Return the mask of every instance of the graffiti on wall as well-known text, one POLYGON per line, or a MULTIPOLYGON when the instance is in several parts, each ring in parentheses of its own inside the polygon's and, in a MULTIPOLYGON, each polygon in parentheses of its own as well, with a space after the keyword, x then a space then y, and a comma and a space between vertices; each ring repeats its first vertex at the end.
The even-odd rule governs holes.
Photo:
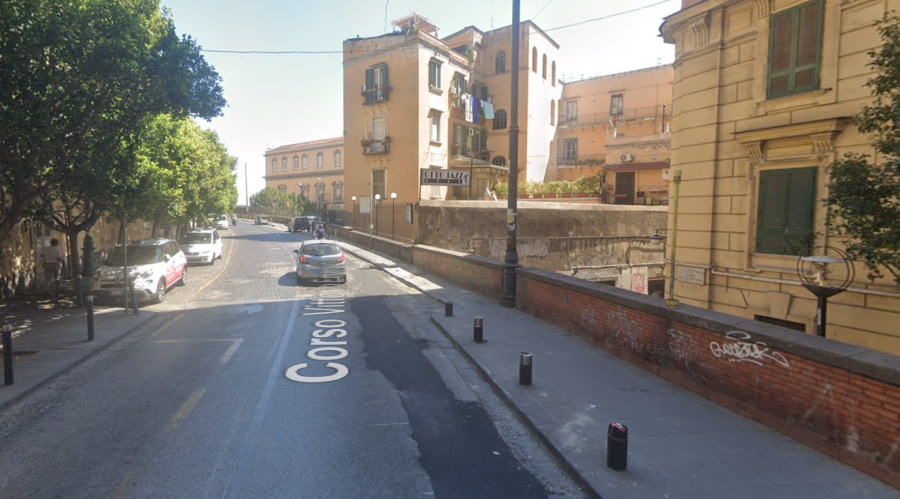
POLYGON ((741 331, 732 331, 725 335, 728 341, 719 342, 715 341, 710 342, 709 346, 712 354, 718 358, 724 358, 731 362, 747 362, 762 367, 767 360, 772 361, 786 368, 790 368, 790 363, 781 353, 772 351, 764 342, 750 342, 751 338, 749 334, 741 331))

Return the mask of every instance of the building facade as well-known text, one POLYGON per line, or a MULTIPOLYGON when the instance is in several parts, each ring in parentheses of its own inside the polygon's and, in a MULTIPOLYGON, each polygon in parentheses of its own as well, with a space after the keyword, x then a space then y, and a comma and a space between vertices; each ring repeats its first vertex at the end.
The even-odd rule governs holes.
POLYGON ((275 147, 265 152, 265 185, 285 193, 303 194, 311 203, 317 203, 329 209, 342 210, 344 201, 344 141, 342 137, 338 137, 275 147))
POLYGON ((549 163, 547 154, 555 133, 555 107, 562 89, 556 81, 558 45, 531 22, 522 22, 519 61, 511 61, 510 27, 484 32, 471 26, 443 38, 438 37, 438 28, 424 17, 413 15, 394 22, 395 32, 376 37, 349 39, 344 42, 344 121, 348 160, 345 191, 366 203, 377 194, 384 199, 396 192, 397 202, 413 203, 421 199, 482 199, 486 189, 508 177, 510 77, 519 77, 520 95, 518 110, 520 131, 519 164, 520 179, 543 180, 549 163), (472 188, 420 186, 420 169, 468 168, 473 172, 472 188))
POLYGON ((608 202, 618 204, 666 204, 668 200, 668 174, 670 151, 669 119, 674 71, 670 64, 656 67, 565 83, 558 106, 557 131, 548 179, 572 180, 605 172, 608 202))
MULTIPOLYGON (((672 132, 672 170, 682 171, 677 243, 675 296, 682 302, 810 332, 815 331, 816 299, 800 284, 797 271, 798 253, 822 254, 822 247, 841 247, 840 239, 826 231, 824 203, 828 186, 827 166, 846 152, 873 153, 870 140, 855 129, 848 121, 872 98, 865 84, 872 76, 868 52, 882 45, 873 23, 890 10, 900 8, 900 0, 684 0, 682 10, 667 18, 661 28, 664 40, 675 45, 672 132)), ((887 279, 869 281, 863 265, 857 265, 856 280, 846 292, 830 298, 827 319, 827 337, 900 355, 900 289, 887 279)))

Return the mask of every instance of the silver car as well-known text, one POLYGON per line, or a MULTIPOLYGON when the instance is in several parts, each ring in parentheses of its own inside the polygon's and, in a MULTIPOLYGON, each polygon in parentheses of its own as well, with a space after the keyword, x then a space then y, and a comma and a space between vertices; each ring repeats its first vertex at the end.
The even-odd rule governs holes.
POLYGON ((333 241, 311 240, 303 243, 299 249, 292 252, 296 255, 296 272, 300 283, 305 281, 314 282, 331 282, 346 283, 346 258, 340 245, 333 241))

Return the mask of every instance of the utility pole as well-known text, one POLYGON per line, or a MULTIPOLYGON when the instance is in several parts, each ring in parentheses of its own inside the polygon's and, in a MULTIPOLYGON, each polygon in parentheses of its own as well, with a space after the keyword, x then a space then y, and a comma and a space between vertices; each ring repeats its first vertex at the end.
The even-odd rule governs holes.
POLYGON ((247 212, 249 213, 249 199, 248 180, 248 176, 247 165, 245 161, 245 204, 247 212))
POLYGON ((520 0, 513 0, 513 11, 511 41, 512 74, 511 79, 511 101, 509 135, 509 176, 507 220, 507 247, 503 269, 502 289, 500 304, 507 307, 515 307, 516 291, 516 270, 519 266, 518 261, 516 233, 518 166, 518 136, 519 132, 518 121, 520 63, 519 59, 520 7, 520 0))

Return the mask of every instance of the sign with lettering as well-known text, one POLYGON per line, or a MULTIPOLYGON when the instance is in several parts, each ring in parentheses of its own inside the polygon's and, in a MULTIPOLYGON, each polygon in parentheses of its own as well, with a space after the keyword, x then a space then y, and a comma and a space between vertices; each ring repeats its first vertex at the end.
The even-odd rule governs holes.
POLYGON ((471 176, 469 170, 451 169, 421 169, 421 185, 454 186, 469 186, 471 182, 471 176))
POLYGON ((706 270, 702 268, 681 266, 683 265, 677 265, 677 270, 676 281, 700 285, 706 285, 706 270))

